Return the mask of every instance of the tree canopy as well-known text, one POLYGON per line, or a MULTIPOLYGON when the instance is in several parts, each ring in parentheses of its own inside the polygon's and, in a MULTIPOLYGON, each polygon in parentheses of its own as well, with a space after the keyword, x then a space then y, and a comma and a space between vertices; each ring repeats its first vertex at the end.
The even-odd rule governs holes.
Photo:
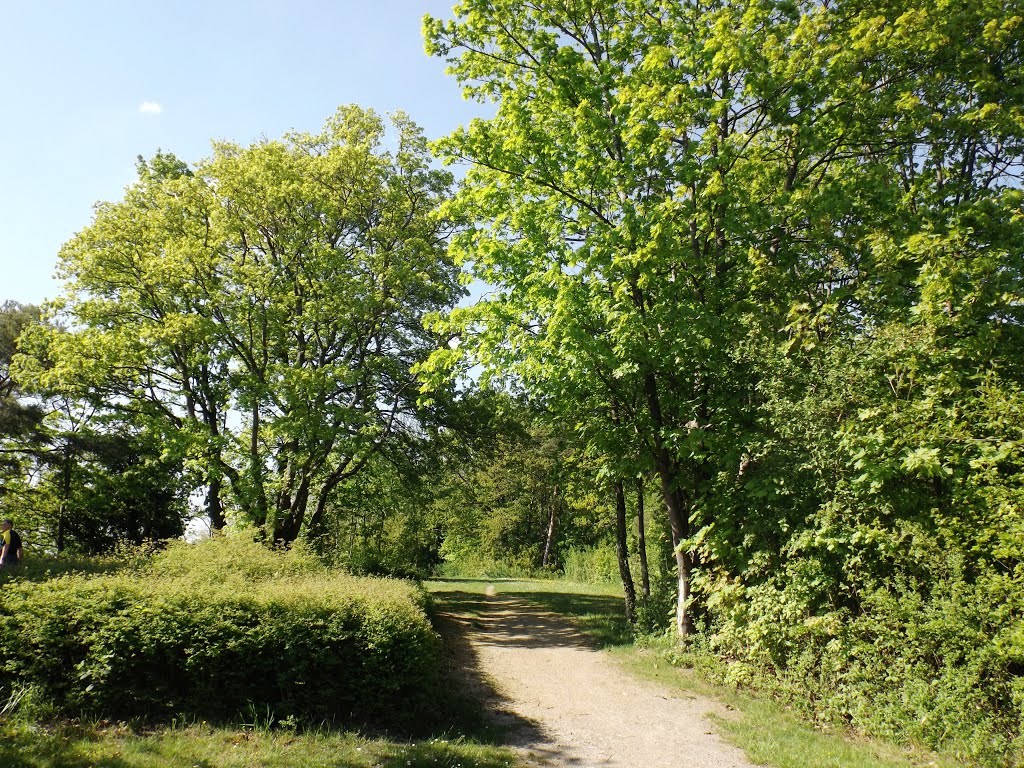
POLYGON ((450 186, 451 175, 431 168, 423 133, 403 114, 393 117, 395 150, 384 150, 385 124, 373 111, 343 106, 318 134, 292 134, 246 147, 217 142, 213 156, 192 168, 164 152, 139 164, 139 179, 119 202, 99 204, 92 224, 63 246, 59 263, 67 290, 50 309, 62 327, 39 329, 31 355, 22 357, 22 374, 41 386, 86 394, 148 423, 184 455, 195 486, 206 490, 207 511, 216 528, 233 515, 265 529, 268 538, 286 542, 319 523, 335 489, 390 443, 419 429, 418 386, 408 369, 437 346, 419 318, 426 312, 448 307, 459 294, 456 269, 444 253, 448 222, 434 213, 450 186))

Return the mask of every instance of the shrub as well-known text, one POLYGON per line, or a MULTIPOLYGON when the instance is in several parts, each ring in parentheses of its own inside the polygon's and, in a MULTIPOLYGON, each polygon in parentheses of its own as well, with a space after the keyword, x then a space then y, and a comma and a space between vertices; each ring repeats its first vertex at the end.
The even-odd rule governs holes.
POLYGON ((62 714, 122 719, 184 716, 224 720, 252 710, 314 722, 402 726, 427 709, 438 669, 438 641, 425 615, 425 593, 403 582, 331 574, 300 553, 272 552, 250 542, 217 540, 199 545, 175 545, 155 556, 150 566, 122 575, 65 576, 40 584, 9 584, 0 611, 0 652, 5 677, 42 690, 62 714))
POLYGON ((194 544, 178 541, 171 542, 168 546, 155 552, 143 565, 142 572, 152 577, 177 578, 192 582, 232 584, 241 586, 291 577, 298 577, 324 572, 320 560, 297 544, 290 549, 272 549, 256 544, 251 538, 240 536, 221 536, 194 544))
POLYGON ((565 578, 572 581, 583 583, 620 583, 621 579, 614 544, 607 543, 585 548, 570 548, 563 557, 563 566, 565 578))
POLYGON ((541 575, 528 558, 511 558, 496 560, 485 554, 475 554, 466 554, 454 559, 445 560, 436 569, 437 574, 444 578, 490 578, 495 579, 508 578, 513 579, 530 578, 541 575))
POLYGON ((916 563, 943 577, 924 580, 897 577, 860 593, 857 608, 816 609, 806 579, 820 576, 803 561, 799 572, 791 568, 788 577, 718 595, 715 624, 706 640, 729 663, 719 667, 719 676, 727 682, 754 686, 779 695, 814 721, 846 724, 861 732, 901 741, 916 741, 983 765, 1002 766, 1018 765, 1021 757, 1024 656, 1023 603, 1020 573, 985 573, 968 579, 963 558, 948 549, 928 548, 917 541, 909 547, 916 563))

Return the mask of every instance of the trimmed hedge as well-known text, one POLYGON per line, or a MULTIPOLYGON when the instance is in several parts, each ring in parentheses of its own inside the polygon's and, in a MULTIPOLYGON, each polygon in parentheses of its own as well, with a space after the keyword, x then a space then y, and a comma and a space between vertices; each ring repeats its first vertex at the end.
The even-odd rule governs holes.
POLYGON ((299 554, 270 552, 255 544, 228 540, 192 545, 176 545, 156 557, 150 566, 131 573, 99 577, 65 576, 41 584, 9 583, 0 606, 0 656, 5 680, 34 687, 64 715, 123 719, 180 716, 222 720, 254 712, 277 718, 293 717, 302 721, 401 726, 426 711, 438 677, 439 642, 425 614, 426 595, 413 585, 395 581, 330 574, 299 554))

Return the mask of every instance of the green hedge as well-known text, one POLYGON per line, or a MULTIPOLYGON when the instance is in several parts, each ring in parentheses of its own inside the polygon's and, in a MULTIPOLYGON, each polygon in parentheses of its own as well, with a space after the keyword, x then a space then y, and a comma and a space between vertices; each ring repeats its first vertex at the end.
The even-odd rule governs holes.
POLYGON ((177 545, 158 555, 148 567, 112 576, 64 576, 45 583, 9 583, 0 605, 0 654, 8 694, 15 685, 33 686, 65 715, 123 719, 179 716, 228 720, 251 712, 306 721, 401 726, 427 709, 438 671, 438 641, 425 614, 426 596, 415 586, 401 582, 330 574, 299 554, 270 552, 250 542, 224 541, 198 545, 177 545))

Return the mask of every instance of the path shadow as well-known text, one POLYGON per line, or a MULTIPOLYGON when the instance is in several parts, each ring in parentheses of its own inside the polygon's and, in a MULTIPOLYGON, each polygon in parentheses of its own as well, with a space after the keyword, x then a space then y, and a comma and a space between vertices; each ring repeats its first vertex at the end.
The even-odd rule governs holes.
POLYGON ((596 768, 590 763, 579 759, 558 743, 537 723, 516 713, 512 702, 500 692, 482 669, 476 646, 492 644, 516 644, 522 647, 592 646, 587 637, 564 622, 554 632, 548 622, 559 618, 549 614, 543 618, 537 616, 538 606, 527 601, 508 597, 489 597, 474 593, 447 591, 439 596, 445 607, 434 612, 434 623, 448 650, 445 676, 454 690, 460 691, 466 704, 473 707, 485 724, 484 731, 473 734, 482 741, 513 748, 520 752, 526 765, 565 768, 596 768))
POLYGON ((478 618, 462 611, 460 607, 446 606, 444 610, 435 610, 432 617, 436 628, 444 643, 446 651, 442 671, 442 683, 446 693, 439 704, 447 721, 458 724, 463 733, 487 743, 520 747, 543 743, 546 739, 537 724, 516 714, 511 707, 511 702, 499 692, 483 671, 478 654, 470 638, 476 635, 478 618))
MULTIPOLYGON (((434 593, 442 608, 434 612, 435 625, 449 649, 448 661, 455 666, 447 668, 446 672, 455 687, 461 689, 497 731, 491 734, 494 744, 516 748, 523 754, 528 765, 580 768, 596 768, 592 763, 579 759, 568 746, 558 744, 539 724, 514 713, 514 703, 498 691, 482 669, 477 648, 488 646, 546 649, 564 647, 598 649, 598 644, 562 615, 548 610, 536 601, 532 593, 510 593, 486 595, 456 590, 434 593)), ((607 602, 599 596, 593 598, 604 610, 607 602)), ((481 583, 477 580, 467 579, 461 581, 481 583)))
POLYGON ((562 592, 528 592, 508 591, 500 594, 522 600, 534 606, 534 610, 554 616, 558 621, 568 621, 585 636, 585 642, 603 648, 627 644, 633 642, 633 627, 626 621, 624 599, 615 596, 562 592))
POLYGON ((460 605, 472 612, 467 619, 466 629, 474 634, 476 641, 483 644, 533 648, 573 647, 594 647, 592 640, 569 622, 553 613, 544 610, 528 599, 511 595, 482 596, 458 592, 446 593, 457 599, 460 605))
POLYGON ((470 586, 487 585, 489 594, 483 594, 479 591, 446 590, 437 593, 446 603, 477 618, 481 629, 485 623, 494 624, 496 607, 499 602, 514 599, 518 601, 513 610, 524 618, 518 632, 509 626, 507 641, 533 646, 581 644, 603 648, 627 644, 633 641, 633 629, 626 620, 623 599, 613 595, 567 592, 552 592, 510 589, 502 586, 502 580, 448 579, 445 580, 470 586), (540 639, 546 633, 548 640, 540 639))

